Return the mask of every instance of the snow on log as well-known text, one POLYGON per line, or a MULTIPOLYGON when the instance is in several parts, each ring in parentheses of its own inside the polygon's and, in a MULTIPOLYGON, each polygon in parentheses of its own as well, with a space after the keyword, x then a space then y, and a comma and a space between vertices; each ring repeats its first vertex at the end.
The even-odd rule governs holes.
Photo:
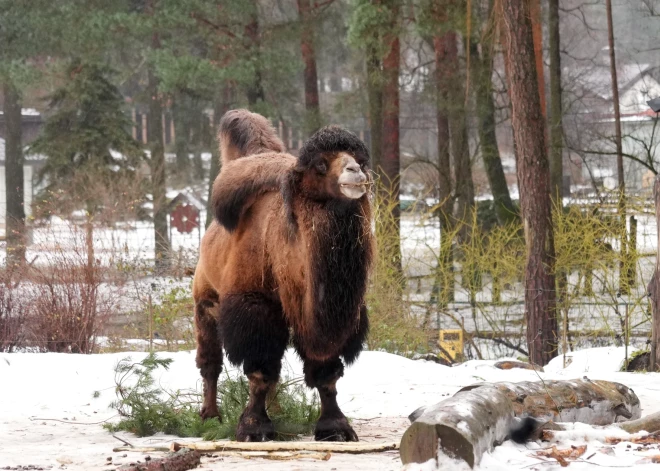
POLYGON ((482 455, 508 438, 511 428, 518 423, 518 417, 528 416, 547 421, 559 422, 582 422, 594 425, 604 425, 640 417, 641 411, 639 399, 631 389, 619 383, 598 380, 592 381, 585 378, 567 381, 481 383, 463 388, 452 397, 423 410, 405 433, 401 441, 400 452, 403 463, 421 463, 437 458, 439 448, 447 455, 464 460, 472 467, 479 463, 482 455))

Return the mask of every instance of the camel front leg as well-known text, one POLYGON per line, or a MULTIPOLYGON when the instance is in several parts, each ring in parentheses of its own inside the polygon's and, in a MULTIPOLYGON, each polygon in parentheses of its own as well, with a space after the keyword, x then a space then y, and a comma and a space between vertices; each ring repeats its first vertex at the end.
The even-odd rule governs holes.
POLYGON ((216 305, 210 300, 200 300, 195 307, 195 320, 197 344, 196 364, 200 371, 203 381, 203 404, 199 415, 204 420, 215 417, 221 420, 221 415, 217 405, 217 387, 218 379, 222 369, 223 361, 222 343, 217 321, 211 311, 216 305))
POLYGON ((312 388, 317 388, 321 403, 321 413, 315 429, 315 441, 359 441, 357 434, 349 424, 347 419, 341 410, 336 399, 337 393, 336 384, 339 378, 343 376, 344 365, 338 357, 327 361, 320 361, 304 360, 304 372, 306 384, 312 388))

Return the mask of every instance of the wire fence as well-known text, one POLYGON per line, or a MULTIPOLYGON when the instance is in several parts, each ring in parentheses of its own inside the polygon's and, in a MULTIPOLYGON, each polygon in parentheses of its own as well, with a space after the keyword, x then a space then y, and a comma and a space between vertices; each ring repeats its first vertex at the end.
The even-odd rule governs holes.
MULTIPOLYGON (((91 273, 79 272, 72 268, 88 264, 84 232, 74 225, 43 227, 39 235, 39 260, 19 282, 3 271, 0 275, 0 348, 5 350, 20 344, 25 347, 74 351, 80 348, 80 337, 68 334, 83 318, 89 324, 81 331, 101 340, 85 344, 85 349, 164 348, 194 348, 190 269, 196 263, 195 241, 184 242, 190 250, 180 251, 172 272, 157 275, 142 252, 131 247, 145 243, 139 237, 151 238, 151 230, 143 223, 129 236, 124 228, 99 227, 94 233, 112 241, 123 241, 95 247, 98 260, 91 273), (33 317, 59 317, 57 322, 34 322, 33 317), (50 304, 43 304, 44 293, 49 294, 50 304), (57 271, 55 267, 70 267, 69 271, 57 271)), ((399 240, 403 267, 403 303, 386 290, 376 291, 377 279, 372 280, 370 300, 375 322, 387 323, 390 327, 384 330, 374 323, 372 335, 384 332, 385 342, 374 343, 374 348, 388 348, 387 337, 395 337, 400 327, 391 319, 410 315, 431 340, 427 346, 437 350, 438 330, 460 330, 466 337, 465 357, 470 358, 527 354, 525 323, 525 244, 520 226, 489 224, 487 217, 457 222, 449 232, 441 235, 435 207, 428 203, 423 209, 402 212, 399 240), (451 262, 443 264, 440 256, 442 236, 451 239, 451 262), (382 321, 376 310, 389 309, 392 314, 382 321), (467 226, 469 237, 460 236, 467 226)), ((651 310, 646 288, 654 270, 658 233, 653 209, 647 196, 628 199, 624 251, 621 242, 622 227, 612 213, 615 209, 608 202, 576 201, 554 215, 556 255, 554 273, 559 281, 553 293, 558 317, 557 351, 608 345, 628 345, 631 349, 644 348, 650 336, 651 310)), ((399 352, 409 339, 404 337, 396 346, 399 352)))

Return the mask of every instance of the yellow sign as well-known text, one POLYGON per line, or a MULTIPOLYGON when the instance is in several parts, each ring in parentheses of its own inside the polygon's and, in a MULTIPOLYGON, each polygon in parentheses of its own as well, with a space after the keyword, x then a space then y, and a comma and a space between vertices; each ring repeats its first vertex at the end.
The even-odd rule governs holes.
POLYGON ((463 356, 464 339, 462 330, 440 330, 438 344, 444 351, 440 352, 439 356, 445 358, 450 361, 454 361, 461 360, 463 356), (446 358, 448 353, 451 358, 446 358))

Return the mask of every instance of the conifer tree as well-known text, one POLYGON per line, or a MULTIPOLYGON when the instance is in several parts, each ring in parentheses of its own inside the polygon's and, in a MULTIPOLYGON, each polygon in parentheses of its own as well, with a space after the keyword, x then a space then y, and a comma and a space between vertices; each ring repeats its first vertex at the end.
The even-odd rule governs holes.
POLYGON ((42 212, 69 215, 73 211, 84 210, 86 217, 86 240, 88 264, 94 265, 93 224, 96 217, 109 215, 116 207, 125 217, 130 206, 140 200, 143 193, 136 172, 142 152, 130 132, 132 123, 123 108, 124 100, 118 89, 110 80, 113 71, 102 65, 75 61, 67 67, 65 84, 51 95, 49 108, 51 113, 40 135, 30 148, 32 152, 47 155, 46 163, 39 173, 39 179, 46 184, 39 197, 42 212))

